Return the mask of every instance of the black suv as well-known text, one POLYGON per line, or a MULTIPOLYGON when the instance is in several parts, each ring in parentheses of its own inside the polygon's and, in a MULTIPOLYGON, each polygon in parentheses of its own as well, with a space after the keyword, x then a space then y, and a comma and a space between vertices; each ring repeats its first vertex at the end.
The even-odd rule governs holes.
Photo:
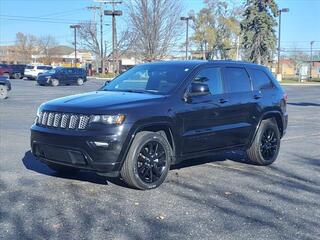
POLYGON ((37 76, 37 83, 40 85, 49 85, 53 86, 64 85, 68 85, 72 84, 83 85, 87 80, 86 74, 86 70, 82 68, 71 68, 58 67, 53 69, 52 69, 41 74, 37 76))
POLYGON ((268 165, 275 161, 278 155, 281 137, 285 134, 287 124, 286 101, 287 96, 274 77, 266 67, 244 62, 220 61, 174 61, 152 63, 139 65, 125 72, 97 91, 56 99, 43 104, 39 107, 34 125, 31 128, 31 146, 33 154, 39 158, 54 170, 63 171, 86 169, 95 171, 102 175, 116 177, 120 175, 130 185, 140 189, 148 189, 157 187, 165 180, 171 165, 187 159, 208 155, 221 150, 240 149, 246 150, 248 159, 257 165, 268 165))

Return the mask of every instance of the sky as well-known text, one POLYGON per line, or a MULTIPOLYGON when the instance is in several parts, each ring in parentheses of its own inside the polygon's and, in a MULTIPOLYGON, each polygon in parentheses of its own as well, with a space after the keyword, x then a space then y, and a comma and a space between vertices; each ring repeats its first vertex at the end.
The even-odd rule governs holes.
MULTIPOLYGON (((14 45, 15 35, 18 32, 33 34, 37 36, 51 35, 55 37, 60 44, 71 45, 73 38, 73 33, 68 25, 84 21, 93 20, 93 12, 87 9, 88 6, 99 5, 93 0, 0 0, 0 45, 14 45)), ((320 0, 276 0, 280 8, 289 8, 290 12, 282 14, 281 43, 281 48, 292 48, 294 47, 308 50, 310 47, 310 42, 315 40, 314 47, 315 50, 320 50, 320 0)), ((182 0, 184 7, 185 16, 191 10, 198 12, 204 5, 202 0, 182 0)), ((109 48, 111 41, 111 18, 105 17, 105 23, 110 25, 104 26, 104 36, 109 48)), ((124 16, 118 18, 117 23, 120 32, 125 26, 124 16)), ((106 5, 106 9, 110 9, 111 5, 106 5)), ((118 9, 123 9, 123 5, 119 5, 118 9)))

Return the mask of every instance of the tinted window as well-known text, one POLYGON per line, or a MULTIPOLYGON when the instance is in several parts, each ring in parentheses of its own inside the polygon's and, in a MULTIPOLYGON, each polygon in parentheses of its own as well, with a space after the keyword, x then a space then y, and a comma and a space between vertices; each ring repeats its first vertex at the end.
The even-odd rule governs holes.
POLYGON ((253 86, 255 90, 265 89, 270 88, 273 86, 270 79, 264 71, 257 69, 248 69, 248 71, 251 77, 253 82, 253 86))
POLYGON ((219 94, 223 93, 223 86, 221 77, 221 73, 219 68, 208 68, 200 71, 194 79, 193 81, 195 82, 199 82, 207 84, 209 88, 211 94, 219 94))
POLYGON ((249 77, 245 69, 243 68, 229 68, 229 67, 224 69, 224 78, 228 87, 228 92, 232 93, 235 92, 244 92, 251 91, 251 85, 249 77))
POLYGON ((170 64, 149 64, 141 65, 134 67, 120 75, 103 88, 104 90, 113 91, 143 91, 157 93, 167 93, 175 88, 178 84, 182 82, 183 80, 191 70, 189 67, 185 66, 170 64))
POLYGON ((26 69, 34 69, 34 66, 29 66, 31 65, 27 66, 26 65, 26 69))
POLYGON ((71 68, 66 68, 65 71, 66 74, 74 74, 75 72, 75 70, 71 68))
POLYGON ((37 69, 42 70, 50 70, 53 68, 49 66, 37 66, 37 69))

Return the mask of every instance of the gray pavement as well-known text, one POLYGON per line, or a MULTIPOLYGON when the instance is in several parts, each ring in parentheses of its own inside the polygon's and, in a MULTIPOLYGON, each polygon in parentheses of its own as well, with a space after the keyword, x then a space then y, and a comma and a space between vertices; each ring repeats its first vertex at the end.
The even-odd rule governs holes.
POLYGON ((0 239, 247 239, 320 239, 320 87, 284 86, 289 95, 288 111, 289 115, 289 126, 287 134, 283 140, 278 160, 272 166, 266 167, 253 166, 243 162, 241 153, 232 153, 191 160, 173 168, 169 173, 167 181, 157 189, 149 191, 140 191, 128 188, 119 180, 103 178, 92 173, 83 171, 75 175, 58 175, 34 158, 30 152, 29 141, 30 133, 29 129, 34 119, 37 107, 43 102, 58 97, 94 90, 104 83, 98 80, 92 80, 83 86, 39 87, 32 81, 12 80, 13 90, 9 98, 0 102, 0 239))

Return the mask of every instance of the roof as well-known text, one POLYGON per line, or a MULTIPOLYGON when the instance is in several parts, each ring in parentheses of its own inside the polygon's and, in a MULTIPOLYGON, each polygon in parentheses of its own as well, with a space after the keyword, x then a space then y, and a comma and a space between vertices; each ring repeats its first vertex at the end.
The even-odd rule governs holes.
POLYGON ((230 65, 248 65, 252 66, 265 67, 262 65, 257 64, 250 62, 243 61, 223 60, 186 60, 182 61, 173 60, 169 61, 159 61, 147 63, 144 64, 159 65, 171 65, 186 66, 193 67, 201 65, 210 64, 216 64, 223 65, 221 64, 230 65))

